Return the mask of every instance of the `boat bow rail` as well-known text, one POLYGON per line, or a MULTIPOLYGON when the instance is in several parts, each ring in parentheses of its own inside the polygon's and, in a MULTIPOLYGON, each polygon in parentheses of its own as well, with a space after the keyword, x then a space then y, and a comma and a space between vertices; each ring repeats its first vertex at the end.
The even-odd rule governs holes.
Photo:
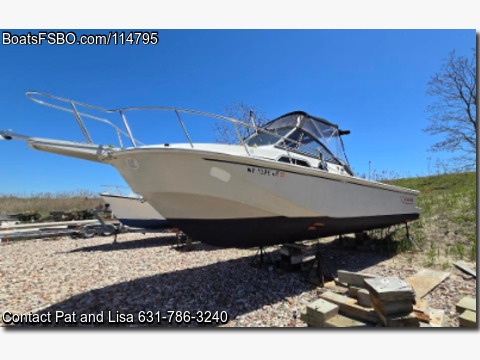
MULTIPOLYGON (((243 137, 239 127, 244 127, 250 135, 248 136, 261 133, 270 135, 278 139, 278 146, 285 151, 291 164, 295 164, 295 159, 291 157, 290 151, 287 144, 295 144, 304 148, 317 155, 320 160, 322 156, 318 149, 307 144, 300 142, 298 139, 279 134, 273 129, 269 129, 268 124, 264 127, 259 127, 253 119, 249 119, 250 123, 242 121, 229 117, 199 111, 169 107, 128 107, 116 109, 107 109, 74 100, 36 91, 27 91, 26 96, 36 103, 72 114, 81 130, 88 144, 93 144, 92 138, 83 120, 86 118, 98 121, 106 124, 114 128, 117 136, 120 150, 125 148, 122 136, 127 137, 134 148, 140 146, 146 145, 133 136, 126 114, 133 111, 166 111, 174 113, 192 149, 195 147, 180 114, 192 114, 228 122, 232 124, 235 130, 235 136, 238 144, 243 146, 247 156, 253 156, 247 143, 248 138, 243 137), (108 114, 118 114, 123 124, 124 129, 120 128, 108 119, 93 115, 84 111, 92 110, 108 114)), ((299 116, 298 120, 299 124, 302 117, 309 114, 298 112, 299 116)), ((343 132, 337 128, 338 135, 343 135, 349 132, 343 132)), ((5 138, 8 138, 8 132, 2 132, 5 138)), ((19 134, 13 138, 19 139, 19 134)), ((23 139, 28 140, 28 136, 23 139)))

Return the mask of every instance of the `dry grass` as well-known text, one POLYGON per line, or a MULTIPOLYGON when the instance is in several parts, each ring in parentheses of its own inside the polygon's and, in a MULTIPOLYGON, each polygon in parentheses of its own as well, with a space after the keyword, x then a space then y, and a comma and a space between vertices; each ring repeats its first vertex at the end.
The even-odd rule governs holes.
MULTIPOLYGON (((445 268, 450 268, 452 262, 458 259, 476 261, 476 173, 470 172, 468 173, 448 174, 433 176, 393 180, 385 182, 396 185, 419 190, 418 206, 421 208, 420 219, 411 223, 411 233, 422 246, 426 257, 425 265, 441 265, 445 268)), ((398 235, 404 237, 401 231, 398 235)))
POLYGON ((29 211, 35 211, 39 213, 43 216, 48 215, 50 211, 67 211, 74 210, 93 209, 99 205, 103 204, 103 200, 95 194, 91 192, 83 190, 72 192, 40 193, 25 195, 12 195, 0 194, 0 214, 12 214, 21 213, 29 211))

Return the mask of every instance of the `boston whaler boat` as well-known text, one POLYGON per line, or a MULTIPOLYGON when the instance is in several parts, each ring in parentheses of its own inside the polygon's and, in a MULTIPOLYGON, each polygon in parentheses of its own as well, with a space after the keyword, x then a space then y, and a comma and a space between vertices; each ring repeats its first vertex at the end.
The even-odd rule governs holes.
POLYGON ((24 140, 34 149, 109 164, 115 167, 135 193, 140 194, 175 227, 179 228, 193 239, 223 247, 244 247, 263 246, 355 232, 403 223, 419 218, 419 210, 415 205, 420 192, 355 177, 347 162, 341 137, 350 132, 341 130, 335 124, 300 111, 284 115, 260 127, 230 118, 196 111, 161 107, 140 107, 109 110, 37 92, 27 92, 27 96, 36 102, 72 113, 77 121, 88 143, 35 138, 1 131, 2 138, 24 140), (153 110, 174 112, 187 138, 189 143, 141 146, 133 136, 125 115, 126 111, 153 110), (251 135, 246 138, 238 137, 237 145, 193 143, 179 113, 207 116, 232 124, 239 136, 239 126, 248 127, 251 135), (82 118, 88 118, 107 123, 116 129, 120 147, 93 144, 82 118), (118 113, 123 121, 125 132, 108 120, 78 111, 79 107, 109 113, 118 113), (69 104, 69 108, 46 102, 44 97, 69 104), (121 135, 130 138, 132 146, 124 148, 121 135))
POLYGON ((108 192, 103 192, 100 195, 108 205, 112 211, 113 215, 124 225, 131 227, 150 229, 159 229, 168 227, 168 221, 160 214, 146 201, 141 196, 131 195, 126 196, 118 194, 111 194, 108 192))

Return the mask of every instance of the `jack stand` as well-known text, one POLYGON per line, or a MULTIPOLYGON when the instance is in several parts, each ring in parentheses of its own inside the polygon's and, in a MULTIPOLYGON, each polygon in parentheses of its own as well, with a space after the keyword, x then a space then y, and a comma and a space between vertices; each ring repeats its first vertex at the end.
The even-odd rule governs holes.
POLYGON ((320 242, 317 242, 315 257, 314 261, 311 263, 310 267, 306 273, 305 280, 307 282, 315 283, 317 285, 323 287, 325 283, 325 275, 329 278, 333 279, 335 277, 331 271, 328 271, 328 275, 323 272, 322 265, 329 265, 328 262, 323 259, 320 249, 320 242), (316 273, 313 275, 317 278, 311 279, 311 275, 315 267, 316 264, 316 273))
POLYGON ((114 240, 113 244, 116 244, 117 242, 117 237, 120 232, 120 226, 116 227, 118 226, 115 227, 114 236, 114 240))
POLYGON ((266 253, 263 246, 259 247, 255 255, 250 264, 252 266, 260 267, 261 268, 265 264, 264 260, 264 256, 268 257, 270 263, 273 265, 275 264, 270 255, 267 251, 266 253), (259 257, 259 262, 258 260, 259 257))
POLYGON ((406 231, 406 235, 407 239, 408 240, 410 244, 414 244, 420 251, 422 250, 420 246, 416 240, 410 235, 408 226, 408 222, 405 222, 406 231))
POLYGON ((179 251, 190 251, 193 249, 192 238, 187 235, 181 231, 177 231, 179 232, 176 232, 176 244, 175 249, 179 251))

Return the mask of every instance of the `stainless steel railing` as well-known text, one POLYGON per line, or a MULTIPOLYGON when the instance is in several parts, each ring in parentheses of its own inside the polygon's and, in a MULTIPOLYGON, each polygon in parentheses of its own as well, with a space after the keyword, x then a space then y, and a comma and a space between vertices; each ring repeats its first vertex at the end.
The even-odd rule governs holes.
POLYGON ((291 157, 289 149, 286 145, 286 141, 288 141, 309 149, 318 154, 318 159, 322 159, 319 149, 300 142, 294 139, 289 138, 256 126, 254 120, 251 124, 228 117, 199 111, 168 107, 129 107, 117 109, 107 109, 68 99, 36 91, 27 91, 26 96, 33 101, 39 104, 67 112, 73 114, 85 138, 88 143, 94 143, 84 123, 83 118, 87 118, 105 123, 114 128, 119 142, 120 148, 124 148, 121 135, 123 135, 129 138, 133 147, 137 147, 137 144, 146 145, 135 138, 134 138, 125 114, 126 112, 143 110, 152 111, 170 111, 174 112, 191 147, 195 147, 180 116, 180 113, 192 114, 209 117, 229 122, 233 124, 239 144, 243 145, 247 155, 251 156, 250 152, 244 138, 242 138, 238 125, 251 129, 255 132, 260 132, 268 134, 278 138, 282 140, 283 147, 287 154, 291 163, 294 163, 291 157), (126 130, 123 130, 107 119, 92 115, 78 110, 78 108, 90 109, 110 114, 118 113, 126 130), (45 98, 68 104, 69 108, 57 105, 47 101, 45 98))

